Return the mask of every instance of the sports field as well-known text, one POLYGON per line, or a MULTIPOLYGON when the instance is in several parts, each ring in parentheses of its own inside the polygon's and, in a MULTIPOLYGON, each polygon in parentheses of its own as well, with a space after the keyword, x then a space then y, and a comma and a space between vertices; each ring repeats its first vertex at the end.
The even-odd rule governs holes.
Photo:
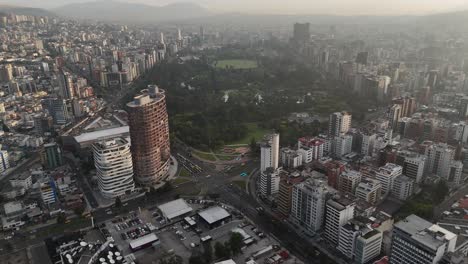
POLYGON ((258 66, 256 61, 252 60, 235 59, 233 60, 220 60, 215 62, 214 65, 216 68, 223 69, 250 69, 257 68, 258 66))

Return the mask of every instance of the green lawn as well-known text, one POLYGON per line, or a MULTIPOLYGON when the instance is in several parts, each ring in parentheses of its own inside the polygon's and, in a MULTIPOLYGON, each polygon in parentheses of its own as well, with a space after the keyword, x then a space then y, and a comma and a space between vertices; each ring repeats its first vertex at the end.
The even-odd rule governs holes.
POLYGON ((232 184, 239 186, 243 191, 246 187, 246 181, 240 180, 235 180, 237 181, 232 181, 232 184))
POLYGON ((234 60, 220 60, 215 62, 214 65, 216 68, 223 69, 229 68, 236 69, 253 69, 258 67, 258 66, 257 62, 253 60, 233 59, 234 60))
POLYGON ((216 161, 216 159, 213 154, 200 152, 196 151, 193 151, 192 153, 193 155, 205 160, 214 161, 216 161))
POLYGON ((218 154, 217 156, 219 160, 226 161, 230 161, 235 159, 237 157, 235 156, 220 155, 218 154))
POLYGON ((172 183, 176 185, 178 185, 189 182, 192 180, 185 178, 177 178, 173 180, 172 179, 172 183))
POLYGON ((179 172, 179 176, 184 177, 188 177, 190 176, 190 172, 185 168, 183 166, 179 172))
POLYGON ((246 123, 247 130, 247 135, 243 138, 239 140, 232 142, 226 145, 248 144, 250 144, 252 138, 255 138, 256 142, 262 139, 264 135, 268 133, 269 131, 258 126, 257 123, 246 123))

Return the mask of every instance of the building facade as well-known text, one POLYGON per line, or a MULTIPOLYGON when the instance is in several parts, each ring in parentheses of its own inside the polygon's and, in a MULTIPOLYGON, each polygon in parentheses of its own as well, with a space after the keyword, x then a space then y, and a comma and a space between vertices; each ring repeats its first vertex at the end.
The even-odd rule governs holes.
POLYGON ((131 192, 134 190, 133 170, 132 156, 130 150, 130 143, 126 140, 122 138, 116 138, 96 142, 93 146, 94 159, 98 181, 98 186, 104 197, 111 198, 115 198, 131 192))
POLYGON ((165 92, 154 85, 149 85, 147 90, 141 95, 135 97, 133 101, 127 104, 131 143, 131 148, 135 178, 138 183, 149 186, 154 185, 167 178, 170 164, 170 147, 168 117, 165 98, 165 92))

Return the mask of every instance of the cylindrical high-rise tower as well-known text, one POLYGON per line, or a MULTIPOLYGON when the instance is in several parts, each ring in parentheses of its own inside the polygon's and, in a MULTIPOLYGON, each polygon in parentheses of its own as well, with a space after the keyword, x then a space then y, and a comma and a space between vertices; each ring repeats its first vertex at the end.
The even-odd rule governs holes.
POLYGON ((127 104, 129 116, 129 122, 131 142, 131 147, 135 177, 137 182, 144 185, 154 185, 165 179, 168 175, 170 156, 170 148, 169 133, 168 116, 166 108, 165 93, 155 85, 149 85, 147 90, 144 90, 142 94, 135 97, 133 101, 127 104))

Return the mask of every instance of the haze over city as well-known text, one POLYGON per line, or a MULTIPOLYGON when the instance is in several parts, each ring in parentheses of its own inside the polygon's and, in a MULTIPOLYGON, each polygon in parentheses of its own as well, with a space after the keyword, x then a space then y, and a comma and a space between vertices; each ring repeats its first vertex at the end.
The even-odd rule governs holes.
MULTIPOLYGON (((239 12, 269 14, 321 14, 344 15, 419 15, 460 10, 468 8, 468 3, 464 0, 449 0, 445 1, 437 0, 402 0, 386 1, 364 0, 331 0, 327 1, 309 0, 290 0, 286 1, 280 0, 199 0, 195 1, 163 0, 117 0, 121 2, 135 3, 159 6, 176 3, 187 2, 193 2, 214 11, 221 12, 239 12)), ((0 3, 45 8, 53 8, 72 3, 79 3, 94 2, 87 0, 20 0, 8 1, 2 0, 0 3)))
POLYGON ((417 264, 468 264, 468 3, 464 0, 322 0, 153 0, 0 0, 0 264, 417 264))

